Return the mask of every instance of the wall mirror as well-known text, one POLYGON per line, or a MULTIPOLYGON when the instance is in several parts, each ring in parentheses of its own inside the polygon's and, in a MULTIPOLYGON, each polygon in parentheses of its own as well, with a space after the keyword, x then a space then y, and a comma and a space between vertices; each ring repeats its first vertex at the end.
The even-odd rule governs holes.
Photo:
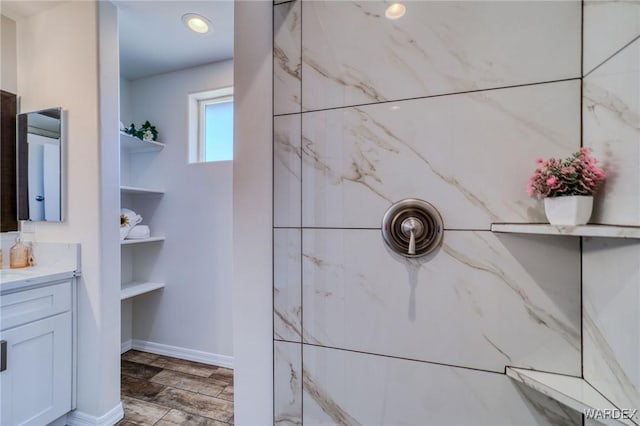
POLYGON ((62 108, 52 108, 43 110, 17 114, 17 208, 19 220, 58 222, 63 221, 63 158, 64 148, 62 108))

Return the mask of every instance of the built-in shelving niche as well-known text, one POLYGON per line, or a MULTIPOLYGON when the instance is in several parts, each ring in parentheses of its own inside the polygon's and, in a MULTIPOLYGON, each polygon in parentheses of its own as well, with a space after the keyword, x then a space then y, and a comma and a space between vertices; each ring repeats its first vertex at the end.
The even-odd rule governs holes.
MULTIPOLYGON (((121 153, 128 156, 139 154, 158 152, 164 148, 164 144, 156 141, 144 141, 126 134, 120 132, 120 141, 121 153)), ((120 187, 121 196, 130 197, 135 197, 128 200, 134 199, 148 206, 152 203, 157 203, 158 198, 164 196, 164 190, 156 188, 151 188, 138 186, 122 185, 120 187)), ((134 279, 134 280, 121 283, 121 300, 128 299, 143 294, 158 290, 164 287, 166 283, 151 281, 134 279)), ((152 235, 150 238, 140 239, 125 239, 120 243, 124 251, 126 247, 132 247, 128 250, 146 250, 144 247, 148 244, 153 243, 159 243, 165 241, 165 237, 152 235)), ((134 252, 124 252, 123 250, 122 255, 130 255, 134 252)))
MULTIPOLYGON (((512 367, 506 367, 506 374, 514 380, 539 392, 582 414, 587 410, 611 410, 619 413, 618 407, 614 405, 584 379, 579 377, 512 367)), ((493 223, 490 231, 497 233, 507 233, 556 236, 581 237, 621 238, 626 239, 640 239, 640 227, 632 226, 598 225, 562 226, 535 223, 493 223)), ((635 425, 627 419, 597 419, 602 423, 608 425, 635 425)))
MULTIPOLYGON (((597 410, 613 412, 618 411, 616 407, 585 380, 579 377, 524 369, 511 367, 506 367, 506 373, 510 378, 527 386, 557 401, 562 404, 579 412, 583 413, 588 410, 597 410)), ((631 421, 624 419, 615 419, 598 419, 599 422, 608 425, 635 425, 631 421)))

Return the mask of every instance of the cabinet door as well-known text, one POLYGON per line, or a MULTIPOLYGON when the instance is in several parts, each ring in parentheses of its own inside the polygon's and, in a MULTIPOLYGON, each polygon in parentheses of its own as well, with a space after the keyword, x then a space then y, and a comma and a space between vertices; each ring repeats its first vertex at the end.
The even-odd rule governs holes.
POLYGON ((6 370, 0 373, 0 422, 1 426, 26 425, 45 425, 71 410, 72 361, 71 352, 72 348, 71 335, 71 312, 58 315, 0 332, 0 340, 7 341, 6 370))

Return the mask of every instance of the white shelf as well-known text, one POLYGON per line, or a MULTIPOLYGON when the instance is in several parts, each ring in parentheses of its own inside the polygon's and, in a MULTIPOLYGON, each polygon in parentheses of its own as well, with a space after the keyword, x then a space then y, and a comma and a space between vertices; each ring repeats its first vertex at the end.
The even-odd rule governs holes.
MULTIPOLYGON (((564 405, 577 411, 582 414, 586 409, 611 410, 617 410, 617 407, 612 404, 582 378, 558 374, 507 367, 506 374, 514 380, 519 382, 559 402, 564 405)), ((609 425, 633 425, 632 421, 621 419, 598 419, 601 423, 609 425)))
POLYGON ((159 196, 164 194, 164 191, 160 190, 144 188, 139 187, 127 186, 121 186, 120 188, 121 194, 147 195, 157 195, 159 196))
POLYGON ((165 283, 149 282, 130 282, 121 284, 121 300, 128 299, 142 294, 157 290, 165 287, 165 283))
POLYGON ((149 237, 151 238, 141 239, 127 239, 120 241, 121 246, 122 245, 126 245, 141 244, 155 242, 164 241, 166 237, 149 237))
POLYGON ((491 225, 491 232, 504 233, 536 234, 549 235, 561 235, 572 236, 595 237, 621 238, 634 239, 640 239, 640 227, 630 226, 598 225, 564 226, 558 226, 547 224, 509 223, 495 223, 491 225))
POLYGON ((120 133, 120 141, 121 149, 128 151, 131 153, 160 151, 164 148, 164 144, 156 141, 144 141, 124 133, 120 133))

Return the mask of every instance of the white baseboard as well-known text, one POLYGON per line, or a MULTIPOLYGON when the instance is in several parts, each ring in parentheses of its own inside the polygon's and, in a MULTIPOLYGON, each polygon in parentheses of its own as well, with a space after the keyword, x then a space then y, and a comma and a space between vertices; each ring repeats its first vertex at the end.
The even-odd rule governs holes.
POLYGON ((122 354, 132 349, 133 349, 132 343, 132 339, 129 339, 129 340, 122 342, 121 343, 121 354, 122 354))
POLYGON ((68 416, 69 415, 65 414, 47 425, 48 426, 66 426, 67 424, 67 420, 68 416))
POLYGON ((142 351, 183 359, 226 368, 233 368, 233 357, 231 356, 217 354, 191 349, 134 339, 131 342, 131 348, 142 351))
POLYGON ((75 410, 71 412, 67 415, 67 426, 113 426, 124 417, 124 411, 122 403, 118 402, 116 406, 100 417, 92 416, 88 414, 75 410))

